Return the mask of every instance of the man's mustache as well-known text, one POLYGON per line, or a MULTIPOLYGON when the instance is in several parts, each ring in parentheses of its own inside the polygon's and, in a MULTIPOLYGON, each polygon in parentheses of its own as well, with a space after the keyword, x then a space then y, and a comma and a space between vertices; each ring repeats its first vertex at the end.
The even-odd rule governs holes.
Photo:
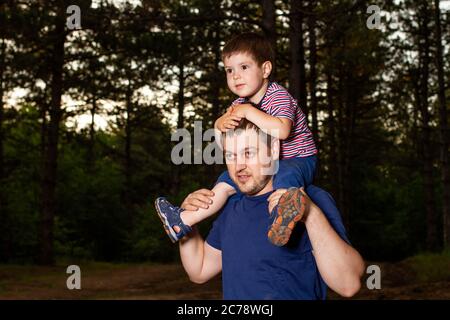
POLYGON ((246 169, 242 169, 238 171, 237 170, 236 175, 242 175, 240 174, 247 175, 251 175, 250 172, 247 172, 246 169))

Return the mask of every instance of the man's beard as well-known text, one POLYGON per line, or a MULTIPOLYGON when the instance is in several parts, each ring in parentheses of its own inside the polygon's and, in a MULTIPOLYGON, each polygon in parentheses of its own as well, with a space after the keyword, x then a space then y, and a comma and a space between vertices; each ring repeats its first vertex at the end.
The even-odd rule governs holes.
POLYGON ((238 187, 241 192, 243 193, 251 196, 256 194, 260 192, 267 184, 270 180, 272 176, 270 175, 266 175, 260 176, 260 180, 256 180, 252 175, 251 178, 252 184, 250 185, 249 186, 248 182, 245 184, 241 184, 238 179, 236 174, 235 178, 233 178, 233 180, 238 187))

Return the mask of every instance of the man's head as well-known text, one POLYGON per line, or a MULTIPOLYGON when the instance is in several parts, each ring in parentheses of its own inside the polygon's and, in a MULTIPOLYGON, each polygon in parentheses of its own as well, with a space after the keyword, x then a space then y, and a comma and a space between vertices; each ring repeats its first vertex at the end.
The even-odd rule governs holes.
POLYGON ((259 92, 268 81, 274 62, 274 55, 272 47, 267 38, 256 33, 243 33, 228 41, 222 50, 222 57, 227 77, 227 83, 231 91, 235 94, 241 97, 251 98, 259 92))
POLYGON ((249 195, 257 195, 272 191, 272 178, 274 173, 275 163, 279 156, 279 140, 274 138, 260 130, 256 125, 244 118, 234 130, 230 130, 222 135, 223 139, 224 154, 229 174, 231 178, 242 192, 249 195))

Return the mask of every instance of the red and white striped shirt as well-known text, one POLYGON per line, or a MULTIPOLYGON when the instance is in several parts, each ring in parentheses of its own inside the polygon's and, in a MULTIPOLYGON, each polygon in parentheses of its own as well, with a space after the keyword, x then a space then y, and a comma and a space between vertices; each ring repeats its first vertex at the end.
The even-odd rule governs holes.
MULTIPOLYGON (((260 102, 256 107, 270 115, 277 117, 290 119, 293 123, 290 134, 287 139, 281 141, 281 158, 284 159, 298 157, 305 157, 317 154, 317 149, 314 142, 312 133, 307 124, 305 115, 297 104, 297 102, 289 93, 285 88, 274 82, 270 82, 264 96, 260 102)), ((232 105, 248 103, 248 98, 239 98, 232 102, 232 105)))

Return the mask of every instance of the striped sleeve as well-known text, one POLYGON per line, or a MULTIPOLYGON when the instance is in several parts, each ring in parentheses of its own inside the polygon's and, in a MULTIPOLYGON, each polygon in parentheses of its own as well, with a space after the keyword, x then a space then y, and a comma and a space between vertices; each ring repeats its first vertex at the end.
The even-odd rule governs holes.
POLYGON ((281 118, 286 118, 290 120, 295 124, 295 120, 296 110, 297 106, 293 102, 290 96, 287 91, 283 90, 276 90, 271 96, 269 100, 270 108, 268 112, 270 115, 281 118))

